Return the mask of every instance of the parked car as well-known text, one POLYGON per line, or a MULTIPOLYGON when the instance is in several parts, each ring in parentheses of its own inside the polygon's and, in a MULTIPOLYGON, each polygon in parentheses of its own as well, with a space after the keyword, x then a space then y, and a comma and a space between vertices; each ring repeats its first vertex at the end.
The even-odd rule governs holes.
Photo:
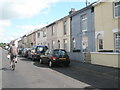
POLYGON ((58 64, 65 64, 63 65, 68 66, 70 64, 70 60, 68 55, 66 51, 63 49, 57 49, 53 50, 47 50, 45 53, 45 55, 41 55, 40 62, 41 64, 45 63, 48 64, 49 67, 51 67, 58 64))
POLYGON ((32 48, 29 48, 28 53, 28 54, 27 58, 30 59, 32 58, 32 53, 31 52, 32 48))
POLYGON ((47 46, 37 45, 38 46, 34 46, 29 52, 29 57, 27 58, 31 58, 34 62, 34 60, 39 60, 41 56, 41 55, 45 54, 46 50, 47 52, 48 47, 47 46))
POLYGON ((25 57, 29 56, 28 55, 28 50, 30 50, 30 48, 24 48, 22 52, 22 56, 25 57))
POLYGON ((24 48, 18 48, 18 53, 19 55, 23 53, 22 52, 24 48))

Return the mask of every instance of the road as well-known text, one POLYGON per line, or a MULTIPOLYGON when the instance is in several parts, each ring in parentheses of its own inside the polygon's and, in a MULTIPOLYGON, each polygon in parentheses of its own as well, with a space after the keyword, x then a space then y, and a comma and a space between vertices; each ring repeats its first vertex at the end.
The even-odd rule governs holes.
POLYGON ((68 67, 58 66, 51 68, 50 68, 46 65, 42 64, 42 65, 37 61, 33 62, 32 60, 21 57, 18 57, 18 62, 15 71, 12 71, 9 64, 9 61, 6 56, 7 56, 7 51, 3 50, 2 51, 2 88, 113 88, 117 87, 117 82, 113 80, 112 81, 103 77, 99 77, 93 74, 88 73, 83 71, 78 70, 70 66, 68 67))

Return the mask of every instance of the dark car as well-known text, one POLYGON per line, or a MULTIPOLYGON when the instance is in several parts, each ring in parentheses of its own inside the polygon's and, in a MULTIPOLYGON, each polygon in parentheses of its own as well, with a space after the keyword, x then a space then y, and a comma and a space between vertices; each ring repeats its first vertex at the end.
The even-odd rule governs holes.
POLYGON ((51 67, 58 64, 65 64, 63 65, 68 66, 70 64, 70 60, 68 55, 66 51, 63 49, 57 49, 53 50, 47 50, 45 53, 45 55, 41 55, 40 61, 41 65, 43 63, 47 63, 49 67, 51 67))
POLYGON ((46 50, 47 52, 48 47, 47 46, 37 45, 38 46, 34 46, 31 50, 31 54, 30 58, 34 61, 35 60, 39 60, 41 56, 41 55, 45 54, 46 50))
POLYGON ((20 54, 21 55, 23 50, 25 49, 23 48, 18 48, 18 54, 20 54))
POLYGON ((22 52, 22 56, 24 57, 28 57, 28 50, 30 50, 30 48, 24 48, 22 52))
POLYGON ((29 48, 28 53, 28 54, 27 58, 30 59, 32 58, 32 51, 31 53, 32 48, 29 48))

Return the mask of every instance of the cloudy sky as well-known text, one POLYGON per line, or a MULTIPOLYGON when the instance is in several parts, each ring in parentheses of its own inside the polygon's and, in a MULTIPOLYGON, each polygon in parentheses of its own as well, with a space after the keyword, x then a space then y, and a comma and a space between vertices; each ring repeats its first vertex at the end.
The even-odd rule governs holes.
MULTIPOLYGON (((68 11, 69 12, 71 8, 76 8, 74 9, 78 10, 84 7, 85 7, 85 2, 86 0, 0 0, 0 42, 9 42, 14 39, 24 35, 25 34, 35 29, 36 29, 40 28, 61 18, 68 15, 68 11)), ((87 0, 89 1, 92 3, 93 2, 97 0, 87 0)))

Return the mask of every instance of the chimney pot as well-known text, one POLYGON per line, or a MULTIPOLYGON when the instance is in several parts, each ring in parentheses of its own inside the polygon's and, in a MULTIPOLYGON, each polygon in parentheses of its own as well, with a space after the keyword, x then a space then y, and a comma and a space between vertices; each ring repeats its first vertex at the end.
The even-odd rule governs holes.
POLYGON ((75 12, 75 8, 71 8, 71 12, 70 10, 69 14, 73 14, 75 12))

